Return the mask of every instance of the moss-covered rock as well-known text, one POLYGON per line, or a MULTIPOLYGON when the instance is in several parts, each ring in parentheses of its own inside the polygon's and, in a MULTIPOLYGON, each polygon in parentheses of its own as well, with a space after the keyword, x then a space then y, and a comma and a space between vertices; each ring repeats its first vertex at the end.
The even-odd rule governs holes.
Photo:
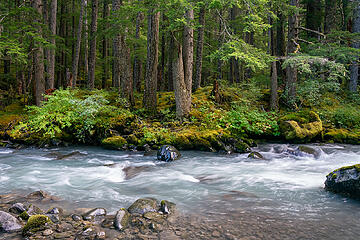
POLYGON ((29 218, 27 223, 26 224, 23 229, 23 235, 25 235, 25 236, 38 231, 44 230, 44 228, 48 225, 52 223, 49 217, 44 215, 34 215, 29 218))
POLYGON ((106 147, 105 148, 117 150, 122 150, 123 148, 127 143, 127 142, 123 137, 119 136, 115 136, 107 138, 102 141, 102 146, 106 147))
POLYGON ((130 214, 126 209, 122 208, 116 214, 114 221, 114 227, 118 230, 122 230, 126 228, 128 226, 131 215, 130 214))
POLYGON ((309 115, 310 122, 302 124, 297 122, 298 121, 291 120, 281 121, 280 124, 280 129, 283 136, 286 140, 296 142, 308 142, 321 134, 323 130, 322 122, 318 115, 313 111, 309 112, 310 117, 309 115))
POLYGON ((147 212, 155 212, 158 210, 157 201, 156 199, 150 198, 143 198, 135 201, 128 209, 129 213, 134 214, 139 214, 141 215, 147 212))
POLYGON ((330 129, 326 131, 324 135, 324 139, 329 142, 343 143, 352 144, 360 144, 360 131, 358 130, 348 131, 350 130, 344 129, 330 129))
POLYGON ((325 189, 332 192, 337 193, 358 199, 360 198, 360 164, 355 164, 357 165, 343 167, 335 170, 327 175, 327 177, 325 183, 325 189))

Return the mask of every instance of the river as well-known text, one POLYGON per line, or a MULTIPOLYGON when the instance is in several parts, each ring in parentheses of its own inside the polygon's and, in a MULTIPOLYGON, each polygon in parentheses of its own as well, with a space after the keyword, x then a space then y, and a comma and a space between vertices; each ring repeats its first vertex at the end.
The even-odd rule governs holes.
POLYGON ((360 202, 326 192, 323 188, 326 175, 331 171, 340 167, 360 163, 360 146, 342 145, 307 145, 317 150, 318 156, 304 154, 300 156, 291 155, 287 149, 296 148, 296 145, 263 144, 253 150, 260 152, 264 156, 265 160, 249 159, 246 154, 220 155, 222 154, 191 151, 183 151, 181 160, 170 163, 157 162, 155 155, 146 156, 141 152, 125 152, 106 150, 96 147, 76 147, 45 149, 30 148, 19 150, 0 148, 0 194, 15 192, 27 193, 41 189, 59 197, 70 203, 68 207, 104 207, 112 214, 121 207, 127 207, 139 197, 153 197, 160 200, 165 199, 176 203, 181 212, 185 215, 197 216, 203 224, 211 226, 211 231, 220 227, 222 233, 227 231, 235 239, 321 239, 358 239, 358 229, 360 225, 360 202), (78 152, 67 158, 63 156, 73 152, 78 152))

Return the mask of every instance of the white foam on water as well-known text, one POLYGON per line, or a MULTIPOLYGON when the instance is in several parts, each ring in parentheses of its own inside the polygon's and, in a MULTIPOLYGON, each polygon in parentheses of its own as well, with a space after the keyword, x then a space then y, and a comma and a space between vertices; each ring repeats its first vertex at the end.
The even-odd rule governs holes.
POLYGON ((0 150, 0 154, 10 154, 14 152, 15 151, 9 150, 0 150))

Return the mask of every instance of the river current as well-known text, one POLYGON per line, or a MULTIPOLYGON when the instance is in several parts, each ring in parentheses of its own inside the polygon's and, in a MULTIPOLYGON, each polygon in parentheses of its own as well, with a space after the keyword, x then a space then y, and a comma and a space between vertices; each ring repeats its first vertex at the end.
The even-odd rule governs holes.
POLYGON ((249 159, 246 154, 220 155, 222 154, 191 151, 183 151, 181 160, 170 163, 157 162, 155 155, 146 156, 141 152, 123 152, 107 150, 96 147, 76 147, 45 149, 30 148, 21 150, 0 148, 0 194, 15 192, 27 193, 38 190, 44 190, 69 202, 72 207, 104 207, 112 214, 121 207, 127 207, 139 197, 153 197, 160 200, 165 199, 176 203, 179 209, 185 214, 189 213, 224 222, 228 219, 235 227, 237 220, 244 217, 243 213, 277 222, 282 221, 285 228, 293 228, 295 236, 300 236, 303 231, 315 231, 298 239, 358 239, 358 229, 360 225, 360 202, 327 192, 323 189, 326 175, 333 170, 340 167, 360 163, 360 146, 340 145, 307 145, 317 150, 318 155, 303 154, 296 156, 286 149, 296 149, 296 145, 263 144, 253 150, 258 151, 264 156, 265 160, 249 159), (78 153, 66 158, 58 157, 74 152, 78 153), (316 233, 317 229, 322 229, 320 233, 316 233))

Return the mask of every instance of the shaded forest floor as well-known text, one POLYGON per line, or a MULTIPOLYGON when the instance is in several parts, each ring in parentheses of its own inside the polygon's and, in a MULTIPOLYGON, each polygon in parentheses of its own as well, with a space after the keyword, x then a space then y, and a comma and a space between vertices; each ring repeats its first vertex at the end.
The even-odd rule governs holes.
POLYGON ((123 150, 146 150, 155 149, 164 144, 171 144, 181 150, 219 151, 227 153, 236 152, 248 152, 258 141, 272 141, 301 143, 312 142, 332 142, 356 144, 360 144, 360 116, 359 103, 354 99, 350 99, 337 94, 327 93, 316 106, 308 106, 303 102, 299 110, 290 112, 280 97, 280 109, 277 113, 269 110, 269 90, 261 90, 251 85, 244 85, 235 87, 221 87, 215 95, 212 86, 201 88, 193 93, 192 110, 189 117, 180 121, 176 119, 176 110, 174 92, 158 92, 158 111, 156 115, 149 115, 142 107, 142 94, 135 94, 135 106, 132 107, 114 91, 97 90, 93 91, 76 89, 57 90, 51 95, 45 96, 43 107, 26 107, 22 96, 14 96, 10 100, 3 96, 2 102, 8 102, 1 107, 0 118, 0 134, 1 144, 5 146, 21 144, 44 147, 54 145, 58 146, 76 143, 92 145, 101 145, 107 148, 123 150))

